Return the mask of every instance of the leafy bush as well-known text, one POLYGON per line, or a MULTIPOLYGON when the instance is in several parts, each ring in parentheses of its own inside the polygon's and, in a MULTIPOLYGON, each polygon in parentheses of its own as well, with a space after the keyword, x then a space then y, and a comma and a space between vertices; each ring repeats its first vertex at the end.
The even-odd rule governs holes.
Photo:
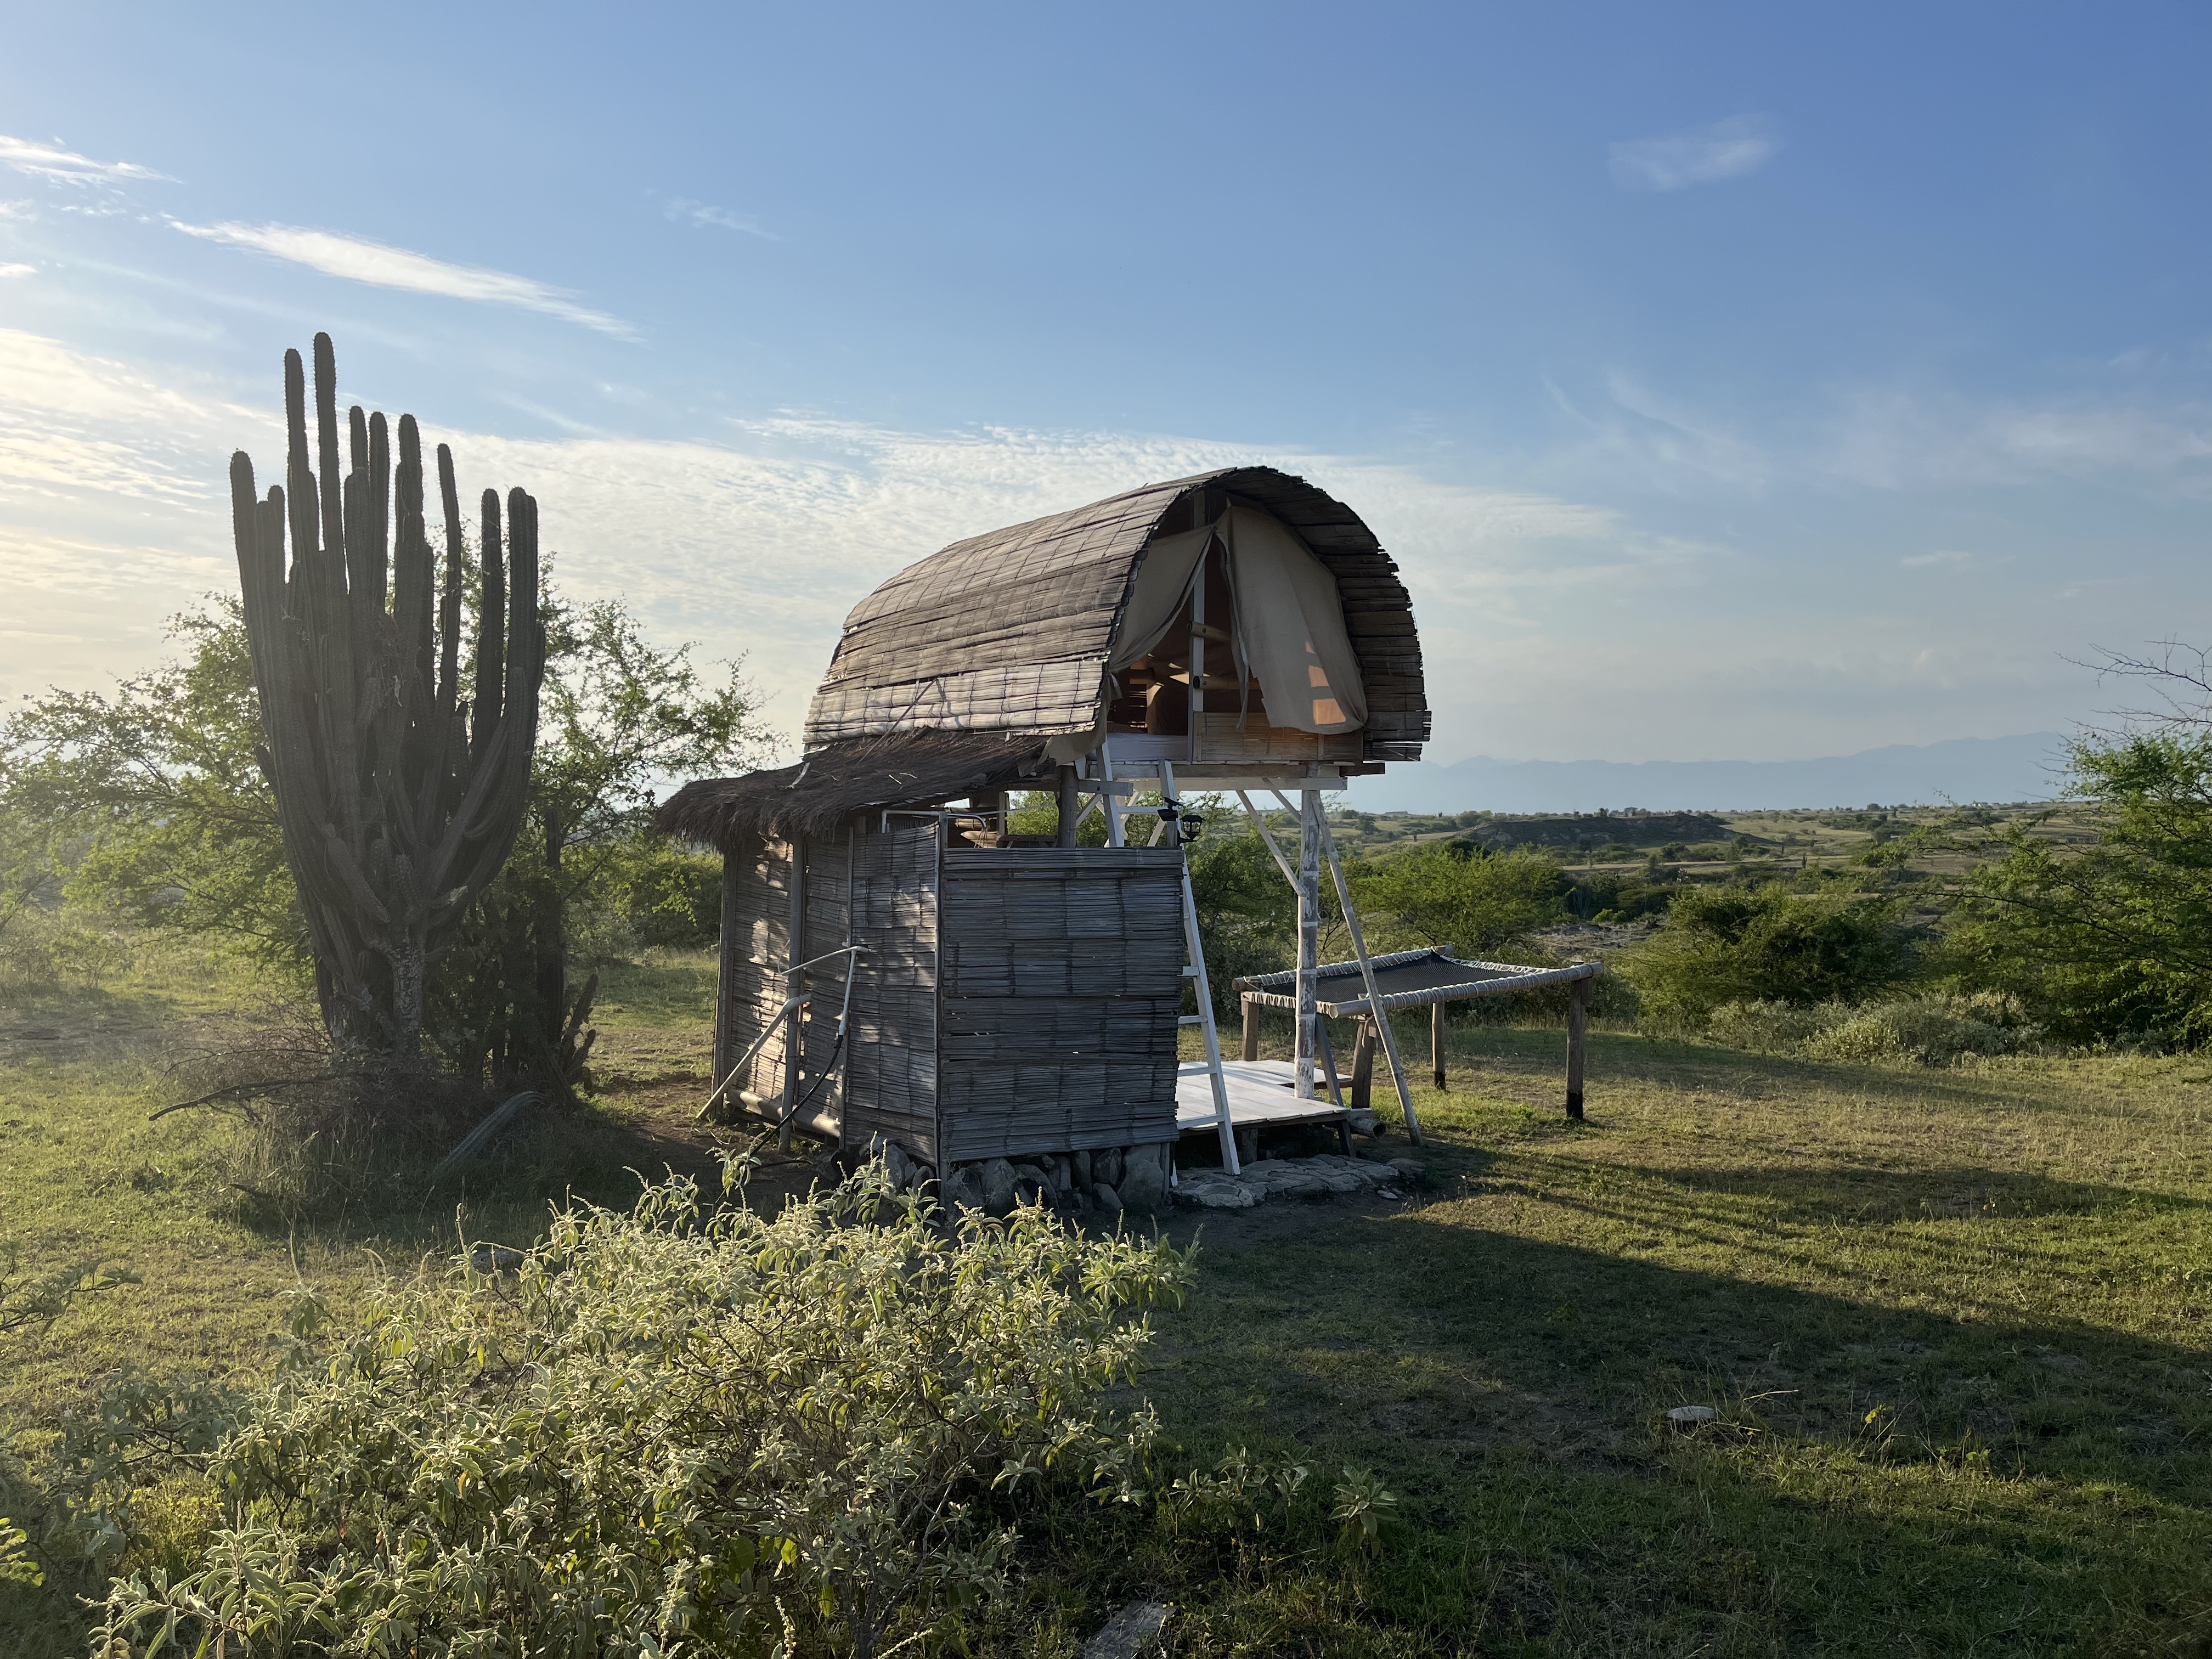
POLYGON ((1778 1002, 1799 1006, 1862 999, 1905 979, 1916 961, 1910 936, 1896 920, 1893 906, 1850 895, 1813 895, 1772 882, 1756 886, 1686 887, 1675 900, 1663 927, 1623 962, 1650 1018, 1662 1026, 1702 1030, 1715 1010, 1728 1003, 1778 1002))
POLYGON ((1535 852, 1489 853, 1471 840, 1422 845, 1399 855, 1357 863, 1346 871, 1357 905, 1377 949, 1415 944, 1453 946, 1462 955, 1481 957, 1499 953, 1567 915, 1564 901, 1571 886, 1553 860, 1535 852))
MULTIPOLYGON (((1275 971, 1295 963, 1297 944, 1297 898, 1256 833, 1248 826, 1238 832, 1210 830, 1188 854, 1193 890, 1217 1018, 1226 1021, 1238 1015, 1239 998, 1232 985, 1237 976, 1275 971)), ((1227 812, 1217 811, 1211 823, 1224 826, 1233 822, 1227 812)))
POLYGON ((1613 924, 1665 913, 1683 888, 1679 883, 1666 878, 1650 881, 1636 874, 1610 870, 1595 870, 1576 880, 1565 901, 1570 912, 1582 921, 1613 924))
MULTIPOLYGON (((1100 1392, 1128 1377, 1150 1335, 1142 1310, 1187 1284, 1187 1259, 1162 1243, 1084 1240, 1035 1208, 947 1234, 919 1206, 866 1176, 766 1218, 740 1208, 705 1215, 690 1182, 648 1188, 629 1215, 588 1208, 557 1216, 548 1241, 496 1278, 469 1267, 387 1290, 359 1320, 340 1325, 303 1300, 292 1355, 273 1382, 237 1401, 217 1444, 171 1461, 203 1470, 222 1501, 219 1524, 184 1571, 147 1566, 115 1579, 100 1609, 102 1654, 150 1655, 165 1639, 238 1654, 636 1655, 834 1649, 864 1659, 998 1586, 1016 1536, 1012 1494, 1054 1470, 1103 1501, 1134 1498, 1152 1425, 1148 1410, 1117 1420, 1101 1409, 1100 1392)), ((154 1470, 115 1471, 161 1407, 143 1394, 75 1437, 70 1491, 86 1537, 154 1470)))
POLYGON ((1948 840, 1954 848, 2001 855, 1978 870, 1968 882, 1946 945, 1951 969, 1962 981, 2019 995, 2057 1035, 2076 1041, 2130 1040, 2195 1047, 2212 1038, 2212 736, 2178 721, 2172 729, 2071 744, 2072 789, 2086 800, 2077 814, 2094 825, 2098 838, 2088 847, 2056 844, 2021 823, 1976 838, 1961 816, 1948 840))
POLYGON ((1994 992, 1969 995, 1932 995, 1859 1006, 1836 1002, 1807 1006, 1776 1001, 1733 1002, 1715 1008, 1707 1019, 1705 1033, 1717 1042, 1762 1051, 1800 1054, 1813 1058, 1848 1060, 1910 1060, 1930 1065, 1948 1065, 1966 1055, 1996 1055, 2019 1051, 2039 1040, 2042 1030, 2027 1020, 2018 1000, 1994 992))

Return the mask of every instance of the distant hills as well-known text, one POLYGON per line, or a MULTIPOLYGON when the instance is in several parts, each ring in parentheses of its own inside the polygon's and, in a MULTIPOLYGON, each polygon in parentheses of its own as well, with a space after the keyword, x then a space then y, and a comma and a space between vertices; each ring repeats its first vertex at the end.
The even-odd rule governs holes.
POLYGON ((1652 811, 1718 811, 2039 800, 2055 798, 2061 781, 2061 734, 2038 732, 2003 738, 1958 739, 1923 745, 1893 745, 1831 758, 1763 762, 1504 761, 1480 756, 1453 764, 1392 764, 1385 775, 1352 780, 1346 804, 1361 811, 1565 812, 1639 808, 1652 811))

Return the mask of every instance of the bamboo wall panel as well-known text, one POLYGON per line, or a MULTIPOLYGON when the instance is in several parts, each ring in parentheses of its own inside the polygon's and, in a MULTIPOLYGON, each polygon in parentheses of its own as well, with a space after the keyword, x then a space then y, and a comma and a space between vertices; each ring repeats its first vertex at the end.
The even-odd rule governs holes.
MULTIPOLYGON (((798 1097, 805 1098, 808 1114, 823 1111, 842 1119, 846 1066, 836 1044, 836 1024, 849 957, 835 957, 805 971, 801 982, 812 999, 800 1012, 801 1060, 798 1097)), ((795 957, 801 963, 822 957, 849 941, 848 878, 857 882, 857 860, 848 863, 847 836, 805 839, 805 879, 802 892, 805 935, 795 957)))
POLYGON ((892 817, 861 824, 856 833, 851 939, 868 947, 856 972, 842 1137, 848 1146, 863 1145, 878 1132, 897 1141, 920 1159, 935 1164, 939 1155, 939 824, 933 817, 892 817))
POLYGON ((1181 913, 1181 854, 1171 849, 1012 849, 949 850, 943 854, 943 984, 939 1096, 944 1155, 949 1162, 1170 1139, 1175 1136, 1176 1043, 1184 958, 1181 913))
MULTIPOLYGON (((1232 708, 1224 712, 1203 711, 1197 714, 1194 759, 1208 764, 1247 760, 1273 763, 1341 760, 1357 762, 1364 757, 1366 730, 1332 734, 1316 734, 1292 728, 1273 728, 1261 712, 1240 713, 1232 708)), ((1373 727, 1372 708, 1368 726, 1373 727)))
MULTIPOLYGON (((767 1024, 775 1020, 785 998, 783 974, 789 965, 789 888, 791 860, 789 843, 750 838, 726 856, 722 969, 718 992, 721 1065, 744 1049, 767 1024)), ((733 1088, 771 1100, 781 1097, 786 1042, 781 1032, 770 1036, 733 1088)))

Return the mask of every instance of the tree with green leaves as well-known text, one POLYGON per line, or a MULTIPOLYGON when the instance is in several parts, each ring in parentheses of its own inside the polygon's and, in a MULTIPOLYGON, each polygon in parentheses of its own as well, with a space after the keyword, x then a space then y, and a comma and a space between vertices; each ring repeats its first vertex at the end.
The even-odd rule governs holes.
POLYGON ((1891 988, 1911 977, 1917 961, 1911 929, 1900 916, 1900 901, 1853 891, 1803 892, 1781 882, 1686 886, 1674 899, 1664 926, 1622 964, 1642 999, 1644 1012, 1660 1024, 1701 1030, 1716 1008, 1728 1003, 1777 1002, 1797 1006, 1854 1000, 1891 988))
MULTIPOLYGON (((617 603, 570 606, 548 584, 542 605, 549 652, 538 748, 518 849, 429 965, 425 1025, 431 1040, 467 1074, 537 1070, 575 1002, 546 971, 550 942, 571 936, 577 913, 628 907, 693 909, 689 933, 697 932, 699 895, 713 874, 651 830, 652 792, 665 779, 750 765, 761 746, 748 688, 734 669, 719 676, 693 663, 689 647, 659 650, 617 603)), ((19 862, 65 837, 75 853, 42 866, 80 908, 117 912, 146 928, 216 942, 274 972, 308 983, 314 963, 271 789, 254 756, 260 732, 246 632, 236 599, 220 598, 171 625, 179 658, 100 692, 53 692, 26 702, 0 724, 0 830, 19 862)))
POLYGON ((1943 842, 1988 858, 1961 886, 1944 948, 1948 963, 1962 984, 2014 993, 2053 1035, 2076 1040, 2128 1039, 2196 1047, 2212 1038, 2212 734, 2178 719, 2157 729, 2081 739, 2069 745, 2070 788, 2080 802, 2067 815, 2094 830, 2087 845, 2052 839, 2039 821, 2014 823, 1975 835, 1954 827, 1943 842))
POLYGON ((1542 927, 1565 919, 1571 884, 1553 860, 1533 851, 1492 852, 1470 840, 1426 843, 1389 858, 1353 861, 1346 873, 1371 940, 1379 950, 1409 944, 1451 947, 1462 956, 1493 957, 1542 927))

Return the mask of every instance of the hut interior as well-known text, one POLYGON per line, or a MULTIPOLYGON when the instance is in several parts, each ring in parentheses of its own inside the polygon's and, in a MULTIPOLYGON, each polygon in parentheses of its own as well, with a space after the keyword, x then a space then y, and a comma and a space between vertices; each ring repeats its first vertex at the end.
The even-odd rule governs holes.
MULTIPOLYGON (((899 571, 854 608, 808 713, 802 758, 788 766, 685 785, 660 810, 665 830, 722 849, 725 877, 712 1110, 747 1114, 857 1150, 881 1144, 939 1176, 1004 1158, 1113 1171, 1132 1190, 1170 1181, 1178 1136, 1209 1131, 1234 1171, 1239 1122, 1328 1120, 1341 1103, 1319 1096, 1316 951, 1324 865, 1347 902, 1321 793, 1419 753, 1429 733, 1419 637, 1397 568, 1357 514, 1302 478, 1255 466, 1173 481, 961 542, 899 571), (1301 827, 1295 860, 1268 842, 1300 900, 1296 1060, 1262 1080, 1221 1059, 1183 849, 1185 792, 1234 794, 1257 823, 1256 791, 1293 806, 1301 827), (1010 834, 1012 793, 1051 791, 1060 806, 1053 836, 1010 834), (1106 818, 1106 846, 1079 846, 1078 824, 1094 811, 1106 818), (1181 1032, 1195 1025, 1203 1059, 1179 1060, 1181 1032), (1157 790, 1161 805, 1132 815, 1138 791, 1157 790)), ((1419 1132, 1394 1048, 1389 1053, 1411 1131, 1419 1132)))

